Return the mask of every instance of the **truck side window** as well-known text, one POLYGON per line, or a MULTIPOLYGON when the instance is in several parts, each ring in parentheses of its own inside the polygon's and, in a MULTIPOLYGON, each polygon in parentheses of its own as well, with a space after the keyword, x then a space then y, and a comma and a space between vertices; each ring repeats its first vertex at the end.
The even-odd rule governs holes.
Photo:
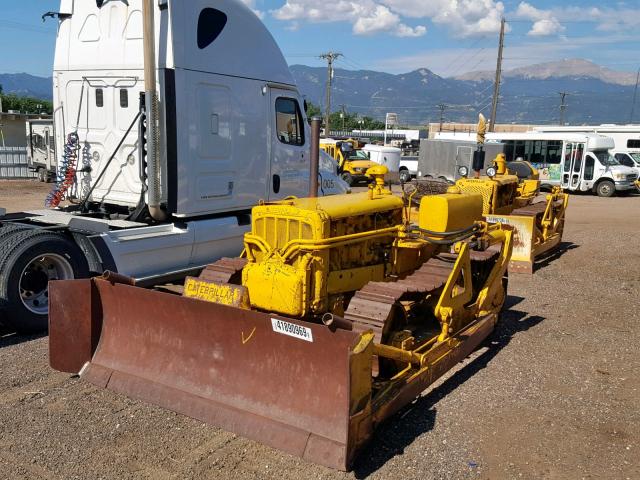
POLYGON ((295 145, 304 145, 304 130, 301 112, 297 101, 292 98, 278 97, 275 102, 276 116, 276 130, 279 141, 286 144, 295 145))
POLYGON ((102 108, 104 105, 104 98, 103 89, 99 88, 97 88, 95 94, 96 94, 95 98, 97 107, 102 108))
POLYGON ((629 157, 625 154, 621 153, 617 153, 616 155, 615 153, 615 159, 619 161, 621 165, 632 167, 635 166, 629 157))
POLYGON ((584 176, 584 180, 593 180, 594 174, 594 168, 595 162, 593 156, 589 155, 588 154, 585 160, 584 176))
POLYGON ((128 108, 128 90, 124 88, 123 88, 121 89, 120 90, 120 104, 121 108, 128 108))
POLYGON ((638 139, 631 139, 627 140, 627 148, 640 148, 640 140, 638 139))

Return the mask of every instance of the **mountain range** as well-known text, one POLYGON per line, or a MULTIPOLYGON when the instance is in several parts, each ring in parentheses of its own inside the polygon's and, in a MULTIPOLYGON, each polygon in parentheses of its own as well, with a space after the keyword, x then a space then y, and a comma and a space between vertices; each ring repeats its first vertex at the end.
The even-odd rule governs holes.
MULTIPOLYGON (((560 92, 567 92, 565 120, 571 124, 596 123, 628 123, 636 80, 635 73, 613 71, 582 59, 567 59, 503 71, 497 118, 499 123, 520 123, 541 124, 558 122, 560 111, 560 92)), ((370 70, 349 70, 337 68, 334 72, 332 91, 332 108, 337 111, 343 104, 346 111, 383 119, 386 112, 398 112, 400 124, 417 125, 439 121, 442 113, 444 121, 475 122, 479 111, 489 117, 495 72, 488 70, 467 73, 453 78, 443 78, 424 67, 402 74, 392 74, 370 70)), ((326 68, 292 65, 290 69, 302 93, 308 101, 323 107, 327 77, 326 68)), ((5 92, 48 99, 52 96, 52 79, 24 74, 0 74, 0 82, 5 92)), ((634 120, 640 120, 640 107, 634 120)))
POLYGON ((15 94, 21 96, 32 97, 47 100, 52 100, 52 77, 41 77, 32 75, 25 73, 17 73, 15 74, 0 74, 0 84, 5 94, 15 94))

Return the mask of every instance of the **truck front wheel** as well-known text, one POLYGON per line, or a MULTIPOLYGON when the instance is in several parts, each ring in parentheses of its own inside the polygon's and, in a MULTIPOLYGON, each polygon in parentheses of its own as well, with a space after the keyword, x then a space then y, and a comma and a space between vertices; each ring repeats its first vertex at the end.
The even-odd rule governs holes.
POLYGON ((89 267, 81 250, 73 241, 61 234, 44 231, 36 230, 19 231, 8 237, 0 248, 0 303, 3 313, 2 320, 20 333, 28 333, 46 331, 48 324, 48 282, 52 280, 64 280, 89 277, 89 267))
POLYGON ((608 180, 602 180, 596 187, 596 192, 598 196, 603 197, 612 197, 615 192, 615 185, 612 181, 608 180))
POLYGON ((342 180, 343 180, 351 187, 353 184, 353 179, 352 175, 348 172, 343 172, 341 175, 342 180))
POLYGON ((399 177, 401 182, 403 183, 407 183, 411 181, 411 175, 409 171, 407 170, 401 170, 399 173, 399 177))

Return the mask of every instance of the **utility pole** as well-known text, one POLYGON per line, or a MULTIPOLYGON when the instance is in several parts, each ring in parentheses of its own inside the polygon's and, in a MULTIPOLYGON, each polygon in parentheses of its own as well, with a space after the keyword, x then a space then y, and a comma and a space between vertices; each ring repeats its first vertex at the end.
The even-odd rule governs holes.
POLYGON ((445 111, 448 107, 448 105, 444 104, 439 104, 438 107, 440 110, 440 115, 439 132, 443 131, 442 130, 443 125, 444 121, 444 113, 445 111))
POLYGON ((488 131, 493 132, 495 127, 497 110, 500 91, 501 76, 503 53, 504 44, 505 22, 505 18, 502 16, 501 23, 498 54, 495 81, 493 95, 491 116, 488 131))
POLYGON ((328 137, 330 134, 331 92, 331 88, 333 76, 333 62, 339 57, 343 55, 340 53, 330 51, 330 52, 320 55, 319 58, 326 60, 328 65, 328 76, 326 88, 326 99, 325 128, 325 137, 328 137))
POLYGON ((633 119, 635 107, 637 93, 639 80, 640 80, 640 67, 638 70, 635 87, 634 91, 632 104, 629 123, 633 123, 633 119))
POLYGON ((565 122, 564 123, 565 117, 565 111, 568 105, 565 104, 565 97, 569 94, 566 92, 558 92, 561 97, 560 114, 560 125, 563 126, 565 122))

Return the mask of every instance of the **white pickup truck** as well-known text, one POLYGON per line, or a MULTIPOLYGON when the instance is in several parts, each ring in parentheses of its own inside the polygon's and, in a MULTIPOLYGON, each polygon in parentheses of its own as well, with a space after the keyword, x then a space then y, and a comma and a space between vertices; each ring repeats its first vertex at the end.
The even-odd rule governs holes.
POLYGON ((411 181, 411 179, 417 177, 418 173, 418 156, 401 156, 400 162, 399 171, 400 180, 404 183, 411 181))

